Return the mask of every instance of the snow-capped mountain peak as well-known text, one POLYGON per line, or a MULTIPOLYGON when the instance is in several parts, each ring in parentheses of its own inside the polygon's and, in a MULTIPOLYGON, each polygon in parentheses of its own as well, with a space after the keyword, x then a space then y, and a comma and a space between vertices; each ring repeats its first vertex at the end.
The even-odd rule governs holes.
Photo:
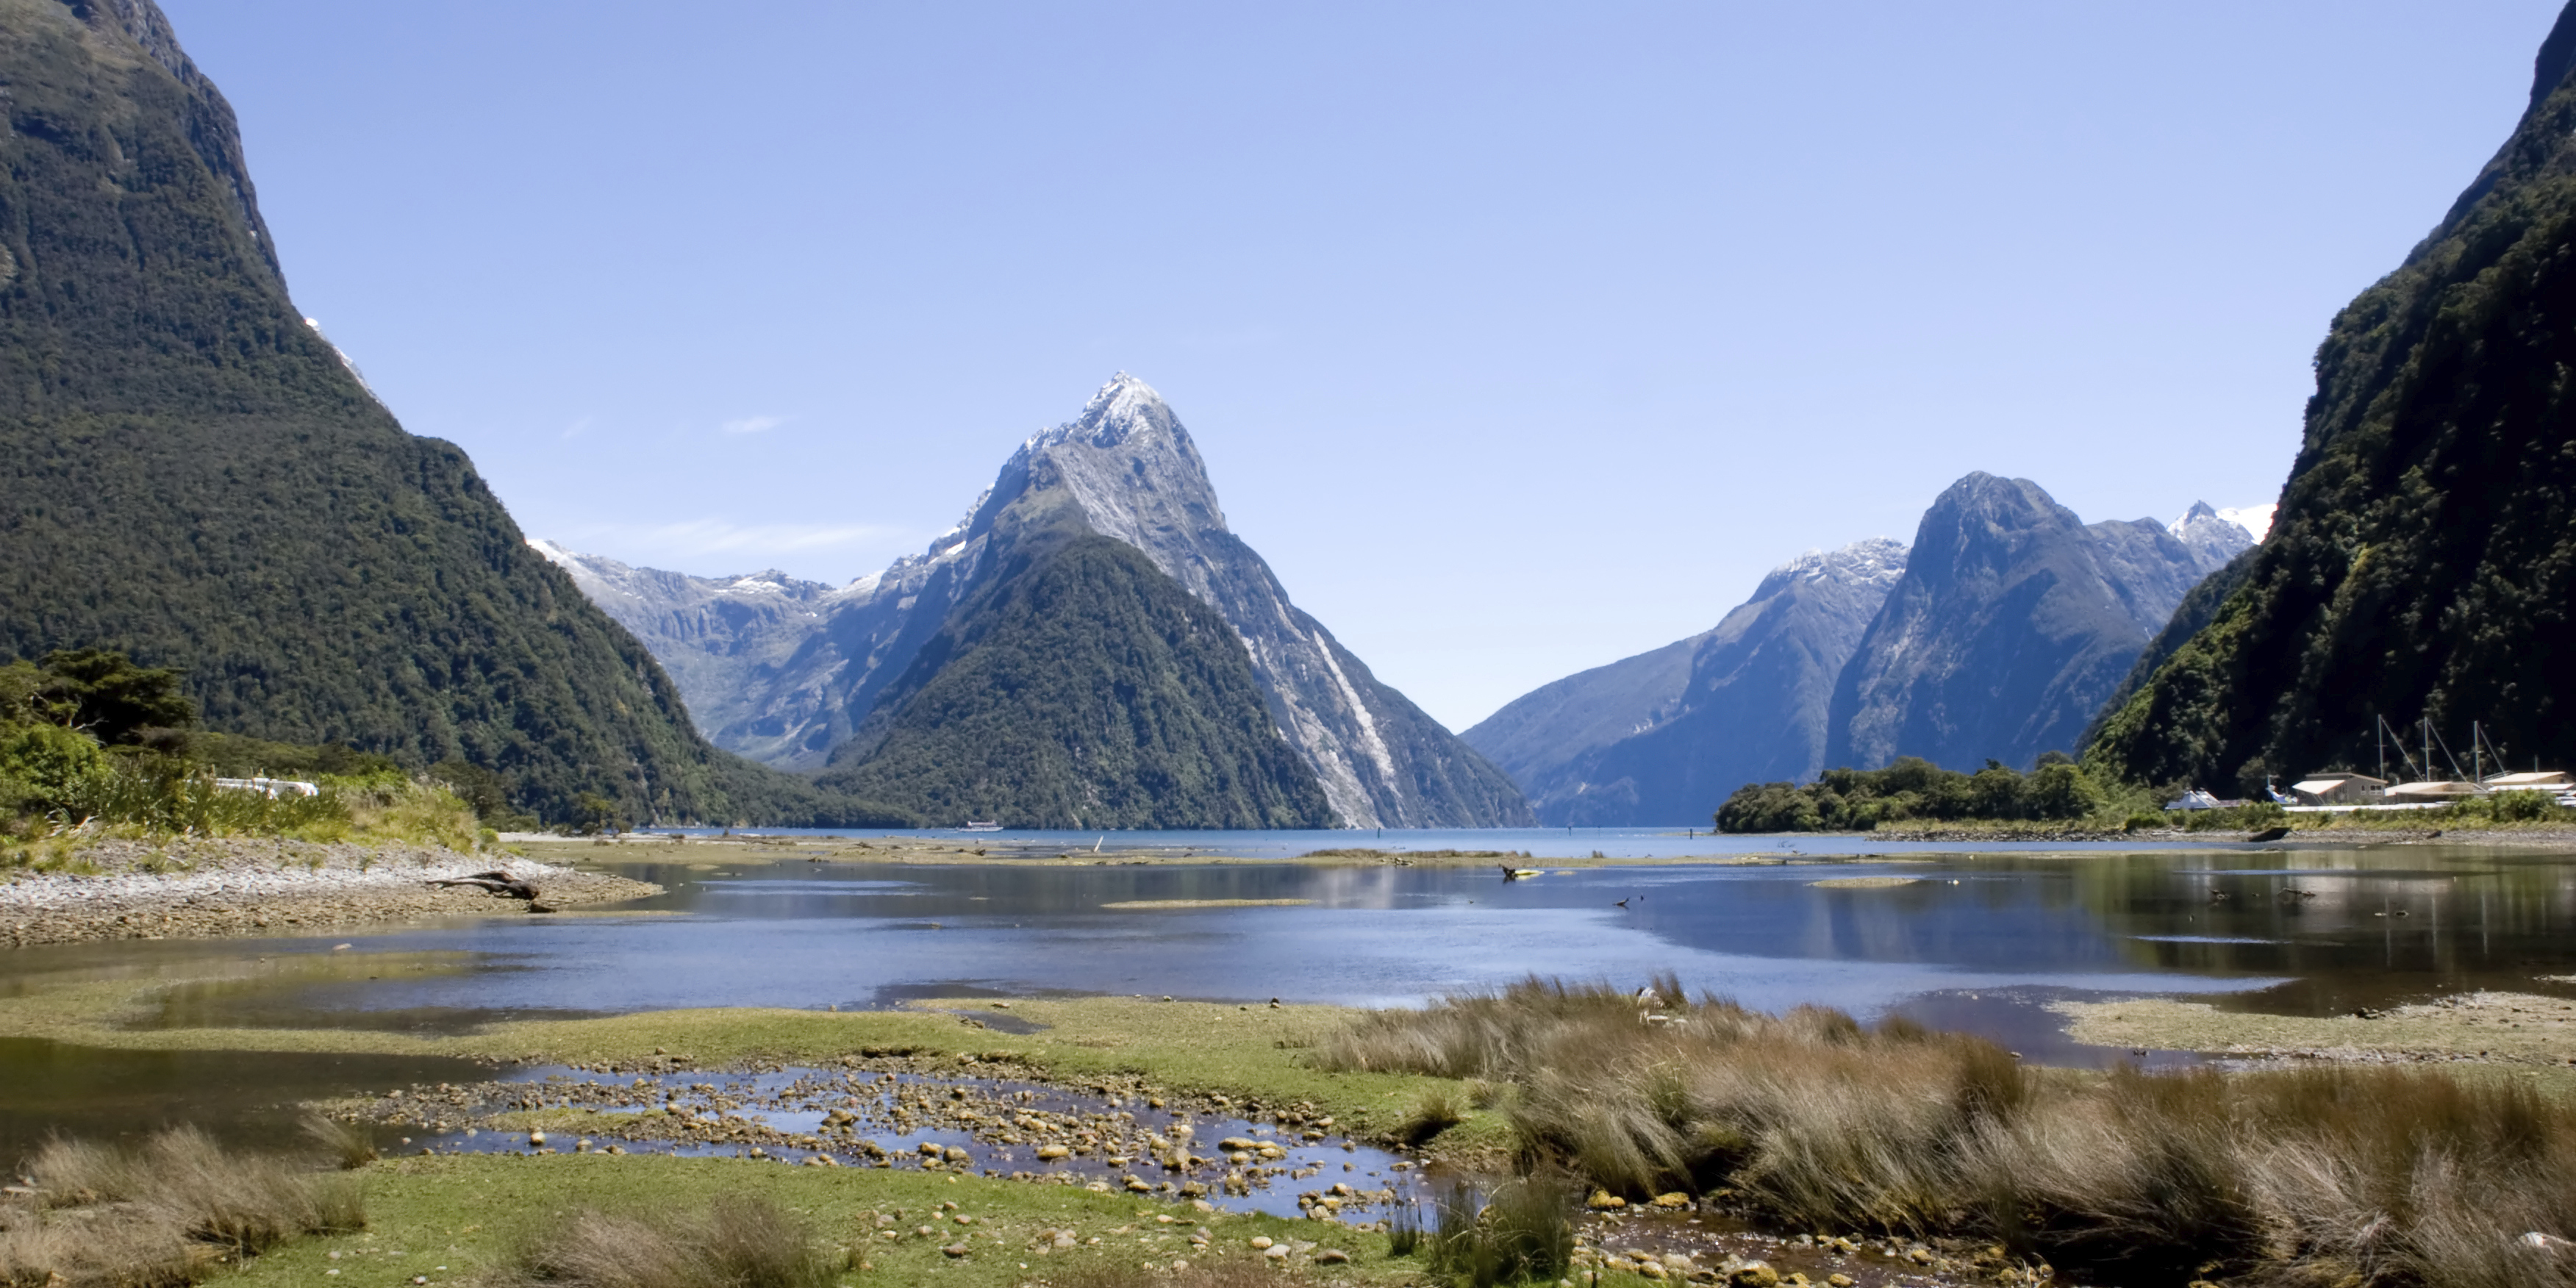
POLYGON ((2245 529, 2258 544, 2266 539, 2277 508, 2275 502, 2260 505, 2221 509, 2216 512, 2218 518, 2233 523, 2245 529))
POLYGON ((1260 555, 1230 533, 1204 463, 1177 416, 1149 384, 1122 371, 1100 387, 1074 419, 1032 435, 1014 452, 962 523, 878 573, 815 596, 768 573, 717 581, 636 569, 532 542, 655 649, 718 745, 783 766, 814 769, 838 748, 868 754, 858 726, 954 608, 991 577, 1005 574, 1022 539, 1051 540, 1066 520, 1133 547, 1236 629, 1279 730, 1310 764, 1335 814, 1349 826, 1493 826, 1527 821, 1527 808, 1506 779, 1398 693, 1378 682, 1314 620, 1298 610, 1260 555))

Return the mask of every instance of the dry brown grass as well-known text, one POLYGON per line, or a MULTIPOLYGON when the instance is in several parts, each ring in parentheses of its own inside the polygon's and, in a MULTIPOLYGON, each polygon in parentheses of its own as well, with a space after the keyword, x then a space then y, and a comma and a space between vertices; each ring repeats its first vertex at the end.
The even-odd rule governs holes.
POLYGON ((667 1213, 633 1214, 579 1210, 555 1227, 529 1238, 497 1281, 504 1284, 555 1285, 565 1288, 825 1288, 837 1282, 838 1260, 822 1250, 803 1223, 770 1202, 746 1198, 724 1198, 694 1221, 667 1213))
POLYGON ((58 1140, 45 1147, 26 1165, 33 1193, 0 1208, 0 1288, 156 1288, 200 1282, 217 1264, 239 1261, 297 1236, 357 1229, 365 1222, 357 1190, 349 1179, 324 1175, 296 1161, 230 1152, 192 1128, 162 1132, 135 1150, 58 1140))
POLYGON ((327 1156, 345 1170, 354 1170, 380 1158, 371 1124, 338 1120, 315 1113, 303 1120, 304 1135, 327 1156))
POLYGON ((1649 986, 1655 998, 1533 980, 1497 995, 1459 997, 1422 1011, 1375 1013, 1315 1048, 1324 1068, 1410 1071, 1513 1083, 1508 1111, 1526 1165, 1564 1164, 1625 1195, 1731 1187, 1742 1202, 1790 1229, 1973 1235, 2102 1279, 2181 1282, 2215 1261, 2218 1272, 2258 1280, 2463 1288, 2576 1283, 2576 1258, 2519 1242, 2525 1232, 2576 1237, 2576 1108, 2512 1083, 2390 1067, 2339 1067, 2289 1072, 2090 1075, 2027 1069, 1988 1042, 1898 1022, 1866 1029, 1838 1012, 1809 1008, 1774 1018, 1711 999, 1686 1004, 1669 978, 1649 986))

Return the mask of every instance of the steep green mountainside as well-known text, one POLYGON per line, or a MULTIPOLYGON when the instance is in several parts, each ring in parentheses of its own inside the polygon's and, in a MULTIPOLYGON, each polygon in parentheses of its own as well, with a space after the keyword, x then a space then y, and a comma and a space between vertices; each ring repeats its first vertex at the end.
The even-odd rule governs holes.
POLYGON ((1121 540, 1087 535, 1024 545, 1008 556, 998 575, 958 608, 882 698, 864 736, 873 748, 865 758, 827 772, 824 782, 860 795, 895 802, 938 822, 993 819, 1018 828, 1318 828, 1334 821, 1314 774, 1274 724, 1241 639, 1225 620, 1121 540))
POLYGON ((2456 738, 2478 720, 2513 761, 2576 762, 2576 620, 2576 392, 2567 374, 2576 368, 2576 88, 2566 77, 2576 53, 2576 5, 2569 6, 2541 47, 2530 104, 2515 133, 2404 265, 2362 294, 2336 318, 2316 357, 2317 388, 2271 535, 2226 603, 2105 725, 2089 754, 2105 768, 2135 780, 2223 784, 2369 761, 2375 717, 2403 726, 2423 716, 2456 738))
POLYGON ((585 791, 617 799, 631 817, 811 821, 880 815, 714 751, 694 734, 675 691, 647 652, 532 550, 460 449, 406 434, 292 305, 258 209, 228 105, 186 58, 151 0, 0 0, 0 83, 7 87, 0 165, 0 655, 103 646, 182 673, 211 728, 293 743, 344 742, 423 766, 457 757, 503 774, 519 806, 562 819, 585 791))

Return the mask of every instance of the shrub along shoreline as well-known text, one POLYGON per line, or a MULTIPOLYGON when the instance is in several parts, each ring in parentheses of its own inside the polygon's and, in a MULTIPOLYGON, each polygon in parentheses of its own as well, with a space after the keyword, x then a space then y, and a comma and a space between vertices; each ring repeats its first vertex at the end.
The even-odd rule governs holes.
POLYGON ((1732 794, 1713 816, 1718 832, 1738 834, 1839 832, 1879 834, 1895 839, 2017 839, 2114 840, 2146 833, 2253 833, 2280 828, 2295 832, 2443 833, 2472 831, 2531 841, 2576 840, 2576 810, 2557 805, 2550 791, 2502 792, 2425 810, 2293 814, 2270 801, 2206 810, 2167 810, 2163 804, 2180 796, 2182 784, 2149 789, 2100 778, 2069 757, 2050 752, 2029 775, 1991 761, 1974 774, 1943 769, 1919 758, 1904 757, 1882 770, 1828 769, 1812 783, 1747 784, 1732 794))

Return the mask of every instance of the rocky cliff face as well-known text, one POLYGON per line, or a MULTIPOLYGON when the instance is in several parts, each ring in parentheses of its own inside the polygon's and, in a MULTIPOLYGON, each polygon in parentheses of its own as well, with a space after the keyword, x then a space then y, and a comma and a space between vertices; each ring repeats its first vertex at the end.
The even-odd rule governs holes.
POLYGON ((1749 600, 1704 634, 1545 686, 1510 704, 1462 736, 1508 769, 1530 795, 1541 822, 1557 826, 1685 824, 1704 820, 1725 796, 1747 782, 1810 779, 1823 767, 1833 684, 1906 566, 1906 546, 1880 537, 1827 552, 1810 552, 1768 574, 1749 600))
POLYGON ((1122 372, 1099 391, 1075 420, 1034 435, 1013 455, 958 528, 876 576, 810 599, 804 626, 783 614, 749 630, 698 632, 708 594, 740 604, 746 596, 730 589, 643 596, 641 608, 617 609, 606 577, 585 585, 616 611, 682 623, 642 632, 659 654, 674 655, 702 637, 701 652, 772 660, 704 669, 711 683, 738 687, 693 700, 721 744, 795 767, 852 763, 878 749, 867 722, 887 689, 958 606, 1032 537, 1087 533, 1124 542, 1225 620, 1240 637, 1272 718, 1320 783, 1334 815, 1346 826, 1487 826, 1529 821, 1526 803, 1507 777, 1385 684, 1293 603, 1263 559, 1228 529, 1214 489, 1186 429, 1154 390, 1122 372))
POLYGON ((2375 718, 2402 725, 2424 717, 2457 736, 2474 719, 2517 760, 2576 761, 2576 703, 2566 687, 2576 650, 2576 402, 2565 373, 2576 368, 2576 84, 2576 4, 2562 12, 2538 55, 2528 108, 2512 136, 2399 269, 2363 293, 2335 319, 2316 359, 2317 388, 2272 531, 2231 594, 2105 725, 2088 757, 2137 781, 2187 780, 2224 788, 2337 763, 2367 763, 2375 718))
POLYGON ((1872 769, 1908 754, 1951 768, 1973 769, 1988 758, 2026 769, 2042 751, 2075 748, 2086 725, 2193 586, 2252 541, 2249 533, 2197 505, 2177 531, 2152 519, 2085 524, 2034 483, 1973 473, 1944 492, 1922 519, 1906 572, 1865 634, 1835 687, 1827 762, 1872 769))

